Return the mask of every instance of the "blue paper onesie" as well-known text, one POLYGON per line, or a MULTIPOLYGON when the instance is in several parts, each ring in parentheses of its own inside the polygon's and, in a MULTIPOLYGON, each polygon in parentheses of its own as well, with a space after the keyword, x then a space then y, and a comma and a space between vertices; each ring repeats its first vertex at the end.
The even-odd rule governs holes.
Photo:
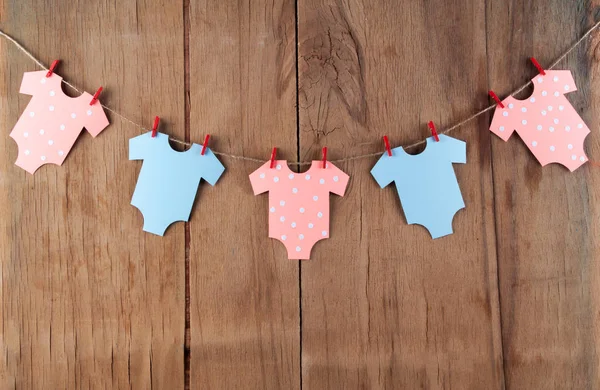
POLYGON ((184 152, 176 151, 170 146, 168 136, 159 132, 153 139, 150 131, 129 140, 129 160, 144 160, 132 199, 131 204, 140 210, 144 218, 143 230, 157 235, 162 236, 169 225, 177 221, 188 221, 201 178, 214 186, 224 171, 224 167, 208 147, 203 156, 201 152, 202 146, 194 143, 190 149, 184 152))
POLYGON ((461 192, 455 174, 452 163, 466 163, 466 143, 448 136, 440 135, 438 143, 431 137, 426 140, 426 149, 418 155, 410 155, 401 147, 394 148, 390 157, 386 152, 373 168, 371 173, 381 188, 395 182, 398 193, 408 224, 419 224, 425 227, 434 239, 447 235, 452 234, 452 221, 456 212, 465 207, 461 192))

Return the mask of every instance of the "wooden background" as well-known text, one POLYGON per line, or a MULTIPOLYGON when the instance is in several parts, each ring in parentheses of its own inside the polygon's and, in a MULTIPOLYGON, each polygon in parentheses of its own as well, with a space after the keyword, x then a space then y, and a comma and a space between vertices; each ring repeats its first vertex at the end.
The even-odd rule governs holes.
MULTIPOLYGON (((215 188, 203 183, 190 222, 173 224, 163 238, 142 232, 142 214, 129 204, 141 163, 128 161, 127 141, 140 131, 113 114, 110 127, 96 139, 84 133, 62 167, 46 165, 33 176, 14 166, 18 147, 7 135, 30 99, 17 93, 23 73, 38 68, 6 40, 0 40, 0 208, 0 389, 122 388, 192 389, 599 389, 600 203, 600 168, 588 164, 571 174, 560 165, 541 167, 516 135, 507 144, 488 132, 489 114, 452 133, 468 143, 468 164, 455 166, 467 207, 454 217, 455 234, 433 241, 423 227, 406 224, 394 188, 379 189, 369 173, 375 157, 339 164, 352 177, 345 197, 332 196, 331 238, 315 245, 310 262, 287 261, 284 245, 267 237, 267 196, 253 196, 247 176, 259 165, 223 157, 227 171, 215 188)), ((213 150, 267 159, 273 146, 279 146, 279 156, 290 160, 319 158, 325 144, 332 159, 382 150, 381 136, 387 134, 394 146, 426 138, 428 119, 446 128, 489 104, 486 91, 493 88, 501 97, 536 75, 529 55, 548 65, 563 52, 600 16, 598 0, 221 0, 71 0, 0 0, 0 26, 46 63, 62 58, 58 74, 90 92, 104 85, 102 102, 149 128, 155 114, 163 117, 162 132, 199 143, 210 132, 213 150)), ((600 160, 598 34, 594 34, 559 66, 573 71, 579 90, 568 97, 593 131, 585 145, 591 160, 600 160)))

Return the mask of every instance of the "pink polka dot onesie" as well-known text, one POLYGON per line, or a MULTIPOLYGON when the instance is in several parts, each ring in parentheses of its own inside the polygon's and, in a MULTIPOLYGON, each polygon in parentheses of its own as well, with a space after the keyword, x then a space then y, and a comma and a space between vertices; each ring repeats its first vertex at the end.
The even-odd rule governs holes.
POLYGON ((303 173, 295 173, 290 170, 285 160, 277 160, 274 168, 270 168, 270 160, 250 175, 250 179, 255 195, 269 191, 269 237, 280 240, 286 247, 289 259, 309 259, 312 247, 318 241, 329 237, 329 191, 343 197, 349 179, 347 175, 328 161, 326 169, 322 167, 322 161, 313 161, 309 170, 303 173))

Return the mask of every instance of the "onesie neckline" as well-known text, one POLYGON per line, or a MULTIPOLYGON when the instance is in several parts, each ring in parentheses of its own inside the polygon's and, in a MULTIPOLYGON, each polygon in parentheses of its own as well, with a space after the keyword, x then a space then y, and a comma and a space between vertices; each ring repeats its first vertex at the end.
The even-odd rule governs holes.
POLYGON ((54 80, 58 85, 58 89, 64 98, 69 99, 73 101, 76 101, 87 95, 91 97, 91 95, 85 91, 84 91, 78 96, 73 97, 66 94, 62 88, 63 78, 54 72, 50 77, 47 78, 46 75, 42 76, 46 79, 52 80, 52 78, 56 77, 56 80, 54 80))
MULTIPOLYGON (((323 161, 319 161, 313 160, 309 169, 303 172, 295 172, 291 170, 288 164, 288 160, 277 160, 277 165, 275 168, 276 170, 279 166, 283 165, 287 171, 289 173, 300 176, 306 176, 310 172, 320 163, 323 161)), ((328 162, 326 163, 330 164, 332 163, 328 162)))

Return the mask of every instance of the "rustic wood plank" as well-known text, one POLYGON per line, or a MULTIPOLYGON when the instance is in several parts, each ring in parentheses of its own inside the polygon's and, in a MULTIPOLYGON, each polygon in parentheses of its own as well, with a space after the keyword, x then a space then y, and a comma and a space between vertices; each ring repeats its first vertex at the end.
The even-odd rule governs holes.
MULTIPOLYGON (((453 136, 468 141, 468 165, 454 165, 467 206, 454 217, 454 235, 433 241, 423 227, 406 224, 394 187, 380 190, 368 173, 377 159, 366 159, 339 164, 352 177, 345 198, 332 195, 331 238, 314 246, 312 260, 301 264, 302 298, 302 348, 303 388, 503 388, 503 381, 489 140, 486 117, 455 132, 453 136)), ((410 143, 428 136, 426 121, 433 120, 442 128, 486 105, 485 7, 477 0, 426 2, 302 0, 298 1, 300 135, 302 159, 320 158, 320 148, 327 144, 331 159, 383 150, 381 135, 388 134, 394 145, 410 143)))
MULTIPOLYGON (((112 125, 95 139, 84 132, 62 167, 46 165, 33 176, 13 165, 17 155, 17 146, 7 135, 29 101, 29 97, 17 94, 23 72, 39 69, 3 39, 0 48, 1 67, 0 114, 3 127, 0 148, 6 151, 0 159, 0 262, 2 314, 0 341, 0 376, 3 388, 183 388, 184 280, 184 224, 170 228, 165 238, 142 233, 142 215, 129 204, 141 163, 128 161, 128 140, 141 131, 120 119, 111 115, 112 125)), ((0 1, 0 26, 21 41, 47 64, 57 57, 64 60, 57 73, 92 93, 101 84, 106 88, 101 100, 134 119, 150 126, 154 114, 164 117, 165 131, 183 137, 183 88, 182 5, 180 1, 162 4, 159 13, 153 1, 119 1, 79 2, 30 0, 0 1)))
MULTIPOLYGON (((268 195, 253 196, 248 175, 261 165, 223 157, 227 170, 215 188, 203 182, 190 226, 191 388, 295 389, 300 387, 299 356, 299 295, 297 262, 287 260, 287 254, 280 242, 267 238, 268 195)), ((296 150, 295 3, 289 0, 263 1, 247 2, 225 1, 200 1, 190 3, 190 65, 191 139, 200 144, 207 132, 212 134, 211 147, 239 155, 260 156, 268 160, 272 146, 278 146, 278 157, 295 160, 296 150)))
MULTIPOLYGON (((587 164, 572 173, 560 165, 541 166, 518 136, 514 136, 506 143, 499 139, 492 140, 498 240, 499 281, 501 294, 504 354, 507 387, 532 389, 599 388, 598 357, 599 332, 598 323, 598 266, 595 261, 600 257, 598 242, 598 168, 587 164)), ((573 1, 487 2, 488 25, 487 31, 490 78, 490 86, 503 96, 516 86, 534 77, 537 72, 527 59, 533 55, 546 67, 559 56, 593 23, 592 14, 597 15, 598 2, 593 2, 573 1)), ((572 71, 579 91, 566 95, 592 130, 585 143, 590 159, 600 160, 600 150, 596 130, 598 126, 598 110, 594 109, 598 100, 597 60, 598 34, 594 33, 594 40, 574 51, 558 68, 572 71)), ((531 90, 519 97, 525 99, 531 90)))

